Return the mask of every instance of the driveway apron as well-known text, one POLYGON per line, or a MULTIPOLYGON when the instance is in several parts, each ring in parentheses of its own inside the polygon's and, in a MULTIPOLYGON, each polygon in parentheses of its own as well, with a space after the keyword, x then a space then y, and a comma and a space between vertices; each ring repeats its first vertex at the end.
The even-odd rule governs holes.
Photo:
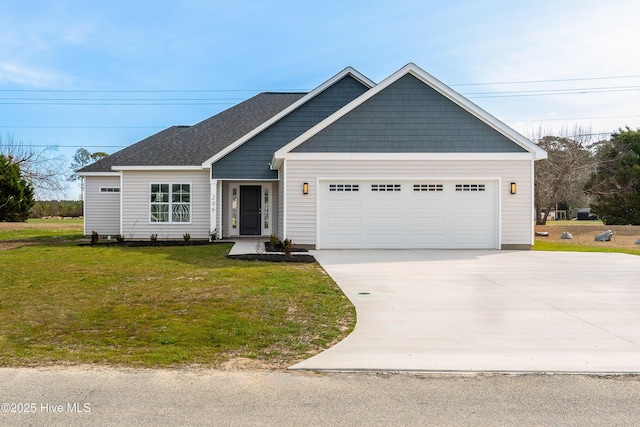
POLYGON ((360 370, 456 372, 564 372, 587 373, 640 373, 640 257, 626 254, 515 251, 355 250, 323 250, 312 253, 356 307, 357 323, 355 329, 346 339, 324 352, 292 367, 291 369, 354 371, 360 370))

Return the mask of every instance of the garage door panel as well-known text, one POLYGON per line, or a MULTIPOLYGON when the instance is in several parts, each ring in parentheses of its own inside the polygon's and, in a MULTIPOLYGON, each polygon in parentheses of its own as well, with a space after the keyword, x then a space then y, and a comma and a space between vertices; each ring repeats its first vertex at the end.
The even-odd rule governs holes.
POLYGON ((328 218, 328 223, 329 227, 347 227, 345 228, 360 227, 361 225, 361 216, 355 217, 332 217, 334 216, 328 218))
POLYGON ((411 208, 414 210, 422 210, 427 209, 438 210, 443 211, 446 207, 446 200, 413 200, 411 203, 411 208))
POLYGON ((446 223, 446 218, 442 217, 423 217, 417 218, 413 217, 410 224, 412 228, 431 227, 441 228, 445 227, 446 223))
POLYGON ((453 225, 457 228, 468 228, 487 227, 491 227, 487 218, 477 217, 456 217, 453 225))
POLYGON ((415 245, 419 246, 442 247, 446 242, 446 236, 443 234, 437 234, 437 232, 432 233, 424 234, 411 234, 411 242, 415 245))
POLYGON ((402 246, 404 238, 402 233, 395 234, 370 234, 371 240, 372 245, 387 245, 402 246))
POLYGON ((361 243, 361 236, 358 234, 330 234, 328 237, 328 243, 331 245, 349 245, 352 247, 358 247, 361 243))
POLYGON ((402 200, 387 200, 381 201, 380 199, 376 201, 371 201, 368 206, 369 206, 370 210, 391 210, 402 211, 404 208, 402 200))
POLYGON ((330 200, 328 203, 328 207, 330 211, 350 211, 359 210, 361 206, 361 202, 357 200, 330 200))
POLYGON ((381 227, 390 228, 388 227, 395 228, 402 228, 403 222, 403 217, 370 217, 370 224, 372 228, 377 228, 381 227))
POLYGON ((456 245, 468 246, 477 247, 476 245, 485 245, 489 243, 489 236, 486 234, 478 234, 464 233, 454 234, 454 241, 456 245))
POLYGON ((319 195, 318 238, 319 248, 496 248, 498 244, 498 210, 497 181, 419 181, 415 182, 406 180, 384 183, 356 180, 341 183, 333 183, 335 188, 341 188, 338 184, 360 190, 351 192, 328 189, 330 183, 321 181, 319 195))

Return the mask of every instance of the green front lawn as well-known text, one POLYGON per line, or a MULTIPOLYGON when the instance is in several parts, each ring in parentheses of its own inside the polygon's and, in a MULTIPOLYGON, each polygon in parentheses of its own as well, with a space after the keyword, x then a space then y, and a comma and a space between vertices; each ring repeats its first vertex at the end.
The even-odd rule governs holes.
POLYGON ((79 246, 73 243, 62 244, 46 241, 39 244, 0 251, 0 366, 91 363, 149 367, 166 367, 192 364, 214 366, 239 358, 248 358, 272 367, 286 366, 321 351, 346 336, 355 324, 355 309, 335 284, 317 264, 288 264, 238 261, 225 258, 230 248, 228 244, 185 247, 155 247, 143 248, 79 246))
POLYGON ((540 251, 554 251, 577 252, 596 252, 619 253, 623 253, 635 255, 640 255, 640 248, 609 247, 603 246, 599 246, 596 244, 571 244, 556 242, 545 241, 541 239, 537 239, 533 247, 533 250, 540 251))
POLYGON ((41 240, 50 239, 79 239, 83 237, 83 220, 79 219, 30 219, 26 222, 18 223, 8 223, 0 222, 0 242, 5 241, 31 239, 41 240))

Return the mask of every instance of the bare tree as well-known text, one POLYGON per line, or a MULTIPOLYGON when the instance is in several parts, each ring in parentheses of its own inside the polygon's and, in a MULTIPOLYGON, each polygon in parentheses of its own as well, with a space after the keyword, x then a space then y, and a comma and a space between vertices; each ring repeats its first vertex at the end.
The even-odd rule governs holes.
MULTIPOLYGON (((561 131, 559 136, 541 136, 537 138, 537 144, 548 152, 548 158, 535 163, 535 193, 534 197, 536 214, 536 225, 545 225, 551 210, 557 203, 564 202, 575 208, 588 205, 583 189, 590 174, 595 168, 597 163, 593 150, 602 141, 588 129, 577 126, 570 132, 565 130, 561 131)), ((539 135, 543 135, 540 130, 539 135)))
POLYGON ((76 152, 72 157, 72 162, 70 166, 72 173, 67 179, 70 181, 80 181, 81 193, 84 198, 84 177, 75 174, 77 173, 74 172, 92 163, 108 156, 107 152, 96 152, 92 153, 84 148, 79 148, 76 152))
POLYGON ((40 199, 47 198, 54 198, 62 193, 66 188, 65 176, 66 168, 62 157, 52 152, 53 150, 49 148, 38 150, 28 146, 21 140, 17 140, 13 135, 9 134, 4 136, 0 135, 0 153, 6 156, 12 164, 17 164, 20 168, 23 178, 33 186, 36 197, 40 199))

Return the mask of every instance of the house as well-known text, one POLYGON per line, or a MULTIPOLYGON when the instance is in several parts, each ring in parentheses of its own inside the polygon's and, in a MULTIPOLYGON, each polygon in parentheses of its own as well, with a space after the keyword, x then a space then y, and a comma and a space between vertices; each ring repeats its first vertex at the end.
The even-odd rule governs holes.
POLYGON ((277 235, 314 248, 455 248, 530 249, 533 243, 533 207, 534 161, 546 157, 546 152, 414 64, 407 65, 378 84, 349 67, 308 93, 261 93, 193 126, 169 128, 77 171, 85 180, 85 233, 121 234, 128 238, 147 239, 154 233, 160 238, 180 238, 187 232, 194 238, 206 238, 211 231, 219 238, 277 235))

